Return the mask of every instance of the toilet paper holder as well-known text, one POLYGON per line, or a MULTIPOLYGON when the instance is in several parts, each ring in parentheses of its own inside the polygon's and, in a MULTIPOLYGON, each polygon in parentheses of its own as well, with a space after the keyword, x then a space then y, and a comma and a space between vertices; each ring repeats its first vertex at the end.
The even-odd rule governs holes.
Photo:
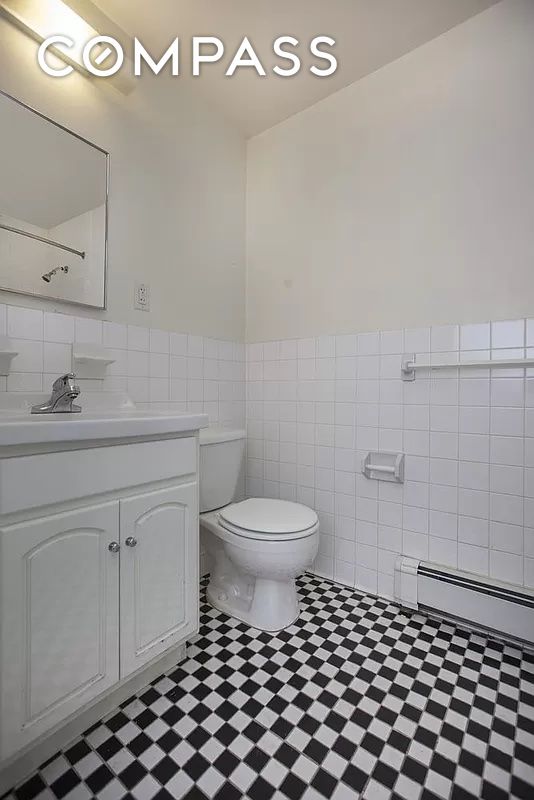
POLYGON ((366 478, 400 483, 404 483, 404 467, 405 457, 403 453, 398 453, 380 452, 376 451, 368 453, 363 462, 362 471, 366 478))

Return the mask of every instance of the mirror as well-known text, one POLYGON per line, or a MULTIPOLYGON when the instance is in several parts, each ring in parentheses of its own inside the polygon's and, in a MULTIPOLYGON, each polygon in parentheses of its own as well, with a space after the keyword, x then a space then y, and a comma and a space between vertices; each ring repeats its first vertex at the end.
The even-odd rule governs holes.
POLYGON ((0 289, 105 309, 107 236, 108 153, 0 91, 0 289))

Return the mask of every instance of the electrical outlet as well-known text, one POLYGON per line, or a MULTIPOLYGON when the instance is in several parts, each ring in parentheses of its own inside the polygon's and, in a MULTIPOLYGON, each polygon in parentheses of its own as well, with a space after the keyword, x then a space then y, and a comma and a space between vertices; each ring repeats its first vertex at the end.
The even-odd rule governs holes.
POLYGON ((141 283, 135 285, 134 300, 134 307, 135 309, 148 312, 150 309, 150 288, 147 284, 141 283))

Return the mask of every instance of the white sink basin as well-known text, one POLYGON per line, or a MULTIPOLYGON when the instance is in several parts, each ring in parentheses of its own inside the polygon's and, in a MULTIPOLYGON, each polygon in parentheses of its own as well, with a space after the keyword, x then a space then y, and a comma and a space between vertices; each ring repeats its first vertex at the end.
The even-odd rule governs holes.
POLYGON ((35 444, 69 442, 162 435, 194 431, 208 426, 208 416, 200 413, 179 413, 163 407, 153 408, 138 408, 126 395, 111 393, 85 393, 80 396, 79 403, 82 407, 82 413, 31 414, 31 407, 48 399, 48 395, 0 393, 0 447, 35 444))

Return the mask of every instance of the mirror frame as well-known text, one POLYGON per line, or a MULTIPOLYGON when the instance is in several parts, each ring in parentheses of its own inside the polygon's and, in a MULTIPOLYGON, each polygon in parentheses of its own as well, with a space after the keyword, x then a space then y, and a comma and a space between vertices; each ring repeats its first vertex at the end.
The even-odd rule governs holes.
POLYGON ((102 310, 107 310, 107 285, 108 251, 109 209, 110 174, 110 153, 84 137, 80 135, 31 106, 0 88, 0 95, 14 102, 18 105, 65 132, 73 136, 80 141, 98 151, 105 156, 105 174, 106 178, 105 195, 105 223, 103 293, 103 304, 86 303, 27 291, 8 288, 0 285, 0 291, 42 299, 57 303, 63 303, 80 307, 102 310))

